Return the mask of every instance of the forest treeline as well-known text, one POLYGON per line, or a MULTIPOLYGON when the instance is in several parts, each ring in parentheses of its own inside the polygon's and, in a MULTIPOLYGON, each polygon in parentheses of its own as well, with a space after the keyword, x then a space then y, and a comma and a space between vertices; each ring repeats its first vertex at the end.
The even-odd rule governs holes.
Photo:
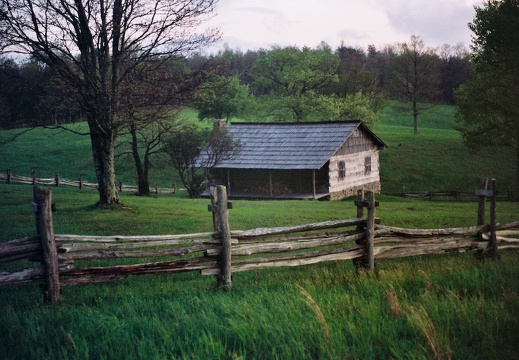
MULTIPOLYGON (((379 49, 372 45, 364 49, 343 44, 333 49, 324 42, 315 48, 275 47, 268 49, 240 51, 231 49, 227 47, 215 54, 194 53, 180 59, 170 67, 173 78, 195 72, 204 74, 204 81, 196 83, 197 89, 187 102, 183 99, 178 104, 191 106, 200 111, 201 117, 215 117, 228 118, 236 115, 247 105, 241 99, 264 99, 255 112, 262 116, 281 121, 302 121, 310 117, 324 119, 332 117, 364 117, 347 111, 332 113, 319 109, 340 107, 339 103, 325 104, 349 97, 350 101, 340 105, 347 108, 356 107, 355 102, 365 101, 372 107, 378 107, 383 100, 397 100, 409 105, 410 110, 419 103, 454 104, 454 90, 471 79, 474 72, 469 52, 461 45, 433 48, 426 46, 419 36, 413 36, 408 42, 385 46, 379 49)), ((17 61, 3 56, 0 60, 0 127, 6 129, 10 128, 65 124, 84 120, 81 108, 70 95, 72 90, 63 85, 52 69, 31 58, 24 61, 17 61)))

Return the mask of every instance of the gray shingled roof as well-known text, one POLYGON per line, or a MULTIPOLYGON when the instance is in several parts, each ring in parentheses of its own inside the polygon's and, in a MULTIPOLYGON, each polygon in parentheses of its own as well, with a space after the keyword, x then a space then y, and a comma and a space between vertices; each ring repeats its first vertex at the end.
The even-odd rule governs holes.
POLYGON ((386 145, 360 121, 343 122, 283 123, 234 123, 227 128, 227 132, 234 141, 238 140, 240 144, 239 152, 232 158, 217 165, 216 168, 269 169, 320 169, 358 127, 362 127, 368 134, 381 148, 386 145))

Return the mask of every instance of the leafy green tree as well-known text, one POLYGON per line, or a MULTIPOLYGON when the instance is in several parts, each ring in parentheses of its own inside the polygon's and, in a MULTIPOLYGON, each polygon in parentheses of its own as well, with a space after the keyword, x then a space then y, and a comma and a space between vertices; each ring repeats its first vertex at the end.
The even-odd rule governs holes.
POLYGON ((516 152, 516 198, 519 194, 519 47, 517 43, 519 36, 519 0, 488 0, 482 7, 476 8, 476 14, 474 20, 469 26, 474 34, 471 50, 476 72, 474 78, 468 83, 460 87, 456 94, 456 98, 458 106, 457 117, 458 122, 457 127, 462 133, 466 144, 470 146, 500 145, 513 147, 516 152))
POLYGON ((260 108, 264 110, 263 116, 270 117, 280 121, 302 121, 308 118, 323 98, 319 95, 331 93, 332 85, 338 81, 337 71, 339 66, 339 57, 333 53, 329 47, 323 45, 315 50, 308 48, 299 49, 295 47, 281 48, 275 48, 260 55, 253 68, 255 75, 255 87, 257 92, 265 94, 260 97, 260 108))
POLYGON ((198 116, 200 120, 207 119, 225 119, 228 121, 233 117, 243 114, 250 105, 252 101, 248 85, 241 85, 238 76, 227 77, 223 76, 215 76, 203 84, 195 94, 193 102, 193 107, 200 112, 198 116))

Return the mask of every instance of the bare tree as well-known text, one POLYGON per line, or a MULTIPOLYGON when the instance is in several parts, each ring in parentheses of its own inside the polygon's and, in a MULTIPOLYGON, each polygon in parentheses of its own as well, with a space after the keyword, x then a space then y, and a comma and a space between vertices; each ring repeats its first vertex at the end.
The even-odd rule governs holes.
POLYGON ((229 159, 236 155, 240 150, 241 146, 239 142, 232 139, 228 134, 225 126, 220 126, 224 120, 216 120, 216 124, 211 131, 202 132, 193 124, 184 126, 172 133, 172 134, 165 143, 164 152, 169 155, 171 164, 178 174, 184 186, 188 191, 190 197, 195 198, 200 196, 205 185, 207 171, 224 161, 229 159))
POLYGON ((198 27, 214 14, 216 0, 77 0, 73 1, 55 0, 0 0, 0 44, 2 51, 29 54, 54 69, 65 84, 72 89, 88 122, 94 163, 99 188, 100 204, 109 205, 119 203, 115 177, 114 154, 115 142, 119 129, 126 124, 116 116, 121 95, 121 88, 134 69, 151 59, 166 59, 193 51, 210 44, 219 39, 219 30, 210 29, 197 34, 198 27))
POLYGON ((391 96, 410 105, 412 110, 413 116, 414 134, 418 134, 418 114, 430 106, 425 104, 430 103, 435 100, 439 93, 439 81, 437 56, 434 54, 433 50, 426 47, 423 41, 419 36, 412 35, 409 43, 400 44, 400 54, 391 58, 388 65, 387 84, 391 96))

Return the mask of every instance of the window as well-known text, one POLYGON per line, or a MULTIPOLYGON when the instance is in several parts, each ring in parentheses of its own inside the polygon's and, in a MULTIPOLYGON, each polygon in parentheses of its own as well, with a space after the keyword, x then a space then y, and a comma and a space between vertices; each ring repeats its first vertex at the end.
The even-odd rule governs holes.
POLYGON ((346 170, 345 163, 344 161, 340 161, 338 164, 338 170, 339 180, 341 180, 345 179, 346 175, 346 170))
POLYGON ((364 170, 365 175, 367 175, 371 173, 371 157, 366 157, 365 160, 365 172, 364 170))

